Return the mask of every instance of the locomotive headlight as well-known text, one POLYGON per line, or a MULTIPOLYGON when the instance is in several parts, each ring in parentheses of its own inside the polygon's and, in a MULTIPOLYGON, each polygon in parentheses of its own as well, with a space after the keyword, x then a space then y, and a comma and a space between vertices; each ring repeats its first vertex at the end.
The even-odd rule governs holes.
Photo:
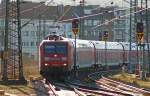
POLYGON ((55 54, 54 57, 57 57, 57 54, 55 54))
POLYGON ((64 61, 68 59, 66 57, 62 57, 62 58, 60 59, 64 61))
POLYGON ((45 65, 46 66, 48 66, 47 62, 45 65))
POLYGON ((65 63, 62 65, 67 66, 67 64, 65 63))

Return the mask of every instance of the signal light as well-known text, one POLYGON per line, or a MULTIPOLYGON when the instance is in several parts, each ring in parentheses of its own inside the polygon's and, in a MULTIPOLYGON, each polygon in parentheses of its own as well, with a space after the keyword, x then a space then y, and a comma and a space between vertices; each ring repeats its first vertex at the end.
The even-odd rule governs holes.
POLYGON ((107 41, 108 37, 109 33, 108 35, 108 31, 104 31, 103 36, 104 41, 107 41))
POLYGON ((77 19, 73 19, 72 24, 72 33, 73 31, 74 35, 77 35, 79 31, 79 27, 78 29, 79 25, 79 20, 77 19))
POLYGON ((137 38, 140 43, 144 35, 144 26, 142 22, 138 22, 140 23, 137 23, 137 38))
POLYGON ((107 39, 108 35, 108 31, 104 31, 104 37, 106 37, 107 39))
POLYGON ((78 27, 79 23, 79 20, 78 19, 74 19, 72 22, 72 28, 78 28, 79 26, 78 27))
POLYGON ((144 29, 143 23, 141 22, 139 23, 137 23, 137 33, 142 33, 144 29))

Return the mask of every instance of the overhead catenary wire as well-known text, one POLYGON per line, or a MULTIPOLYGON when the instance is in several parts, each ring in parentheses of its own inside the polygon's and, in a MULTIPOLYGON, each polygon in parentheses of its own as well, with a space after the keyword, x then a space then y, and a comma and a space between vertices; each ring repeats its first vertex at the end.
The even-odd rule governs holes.
POLYGON ((61 20, 67 13, 67 11, 68 13, 70 9, 71 11, 72 7, 69 8, 64 12, 62 16, 60 16, 58 20, 57 21, 57 22, 61 20))
MULTIPOLYGON (((124 17, 130 16, 128 15, 133 14, 141 12, 147 9, 150 9, 148 8, 144 8, 135 12, 124 15, 117 17, 103 23, 98 25, 93 28, 89 29, 91 30, 95 29, 99 27, 107 24, 114 21, 124 17)), ((101 15, 105 12, 101 12, 101 13, 94 14, 80 17, 68 19, 59 21, 57 22, 63 22, 72 21, 74 19, 81 19, 88 18, 94 16, 101 15)), ((119 11, 120 9, 112 11, 108 11, 107 13, 109 13, 119 11)), ((130 9, 128 8, 124 8, 126 9, 122 9, 123 10, 130 9)), ((132 6, 134 7, 130 7, 133 8, 137 6, 132 6)))
MULTIPOLYGON (((63 20, 60 19, 73 7, 70 7, 57 21, 57 22, 63 22, 70 21, 74 19, 82 19, 90 17, 104 14, 105 12, 100 13, 96 14, 89 15, 76 18, 69 19, 63 20), (59 21, 59 20, 60 20, 61 21, 59 21)), ((41 5, 38 5, 32 8, 24 10, 20 12, 21 14, 27 12, 38 8, 42 6, 44 4, 39 4, 41 5)), ((117 9, 119 10, 110 11, 106 12, 109 13, 119 11, 120 9, 117 9)), ((53 2, 53 0, 50 1, 46 4, 47 5, 53 2)), ((126 9, 122 9, 120 10, 125 10, 130 8, 124 8, 126 9)), ((133 6, 132 8, 136 7, 137 6, 133 6)), ((0 18, 3 17, 5 16, 1 16, 0 18)), ((44 2, 49 1, 47 0, 44 2)), ((44 12, 45 12, 45 11, 44 10, 44 12)))
MULTIPOLYGON (((85 16, 74 18, 63 20, 61 20, 63 17, 72 7, 71 7, 58 19, 56 23, 67 22, 68 21, 72 21, 74 19, 82 19, 91 17, 104 14, 105 13, 110 13, 115 12, 121 10, 125 10, 136 7, 138 6, 133 6, 133 7, 121 9, 119 9, 112 11, 103 12, 95 14, 85 16)), ((94 29, 98 27, 106 24, 115 20, 119 19, 123 17, 129 16, 130 14, 125 15, 118 17, 120 18, 117 17, 110 20, 101 24, 96 26, 97 27, 91 28, 94 29)), ((41 5, 38 5, 32 8, 21 11, 21 14, 25 12, 27 12, 35 9, 38 8, 44 4, 39 4, 41 5)), ((47 0, 44 2, 48 1, 49 2, 45 5, 47 5, 53 2, 53 0, 49 1, 47 0)), ((130 13, 133 14, 137 12, 137 13, 142 11, 146 9, 144 9, 142 10, 137 11, 133 13, 130 13)), ((38 16, 44 13, 46 11, 44 11, 40 14, 38 14, 38 16)), ((29 22, 34 18, 32 18, 27 22, 29 22)))
MULTIPOLYGON (((41 4, 28 9, 26 9, 20 12, 22 14, 26 12, 28 12, 38 8, 44 5, 44 4, 44 3, 41 4)), ((53 0, 48 1, 50 0, 48 0, 44 1, 48 3, 46 4, 45 5, 47 5, 53 2, 53 0)), ((6 16, 2 15, 1 14, 0 18, 2 18, 6 16)), ((0 8, 1 11, 4 7, 1 7, 3 8, 0 8)), ((45 10, 46 10, 46 9, 45 8, 45 10)), ((44 10, 44 12, 45 12, 45 11, 44 10)))
MULTIPOLYGON (((97 28, 101 26, 106 25, 109 23, 122 18, 125 17, 130 16, 130 14, 133 14, 141 12, 145 10, 146 9, 141 9, 143 10, 139 10, 133 13, 130 13, 125 15, 119 16, 110 20, 96 26, 90 29, 87 29, 91 31, 91 30, 95 30, 97 28)), ((56 22, 56 23, 60 22, 64 22, 71 21, 74 19, 81 19, 90 17, 104 14, 105 13, 107 13, 105 12, 101 12, 101 13, 89 15, 75 18, 68 19, 56 22)), ((112 12, 116 12, 120 10, 125 10, 137 7, 138 6, 133 6, 129 8, 127 8, 119 9, 111 11, 109 11, 107 12, 108 14, 112 12)))
MULTIPOLYGON (((59 21, 64 17, 62 16, 66 16, 64 15, 74 6, 72 6, 65 12, 64 13, 57 21, 59 21)), ((92 10, 90 11, 95 10, 101 7, 102 6, 99 6, 93 9, 90 9, 92 10)), ((125 8, 128 9, 130 8, 125 8)), ((100 13, 99 15, 101 15, 100 13)), ((134 8, 134 7, 133 6, 133 8, 134 8)), ((122 8, 122 10, 123 10, 123 9, 122 8)), ((88 16, 89 16, 89 15, 88 14, 88 16)), ((85 17, 86 17, 86 16, 85 15, 85 17)), ((84 18, 84 17, 83 16, 83 18, 84 18)))
MULTIPOLYGON (((64 20, 61 20, 65 15, 72 7, 71 6, 68 10, 67 9, 65 13, 64 11, 64 14, 57 20, 58 21, 54 23, 57 24, 63 22, 72 21, 74 19, 82 19, 95 16, 105 14, 106 12, 107 11, 104 12, 99 13, 85 16, 83 16, 75 18, 68 19, 64 20)), ((127 10, 128 9, 138 7, 136 6, 132 6, 134 7, 120 9, 115 10, 111 11, 108 11, 107 12, 108 14, 114 12, 121 10, 127 10)), ((99 8, 100 6, 99 7, 92 9, 91 10, 91 11, 99 8)))
MULTIPOLYGON (((31 22, 34 18, 32 16, 31 19, 26 22, 26 23, 21 26, 22 29, 24 27, 31 22)), ((48 9, 47 7, 44 11, 41 11, 43 12, 37 15, 38 16, 43 15, 48 9)), ((53 2, 53 0, 52 0, 48 2, 47 5, 53 2)))
MULTIPOLYGON (((95 16, 100 15, 107 13, 110 13, 115 12, 121 10, 126 10, 131 8, 125 8, 123 9, 119 9, 111 11, 100 12, 100 13, 88 15, 74 18, 62 20, 58 21, 59 22, 63 22, 72 21, 74 19, 83 19, 95 16)), ((130 7, 133 8, 137 6, 132 6, 134 7, 130 7)))
POLYGON ((147 9, 150 9, 148 8, 143 8, 143 9, 135 12, 124 15, 114 18, 108 21, 96 26, 97 27, 91 28, 94 29, 103 25, 105 25, 115 20, 125 17, 130 16, 128 15, 133 14, 141 12, 147 9))

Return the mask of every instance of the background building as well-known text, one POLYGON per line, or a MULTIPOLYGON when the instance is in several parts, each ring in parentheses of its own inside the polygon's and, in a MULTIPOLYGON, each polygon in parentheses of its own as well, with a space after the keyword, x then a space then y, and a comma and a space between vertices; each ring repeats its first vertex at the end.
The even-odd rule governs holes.
POLYGON ((119 10, 114 12, 114 16, 118 18, 120 19, 118 19, 113 22, 114 28, 113 26, 114 36, 113 41, 124 42, 122 41, 128 42, 129 41, 129 37, 130 23, 130 17, 128 16, 121 18, 119 17, 121 16, 125 16, 123 15, 129 14, 129 10, 123 10, 126 8, 116 8, 115 10, 119 9, 119 10))
MULTIPOLYGON (((70 19, 84 16, 95 15, 83 19, 79 19, 80 21, 80 25, 79 29, 80 31, 77 37, 81 39, 94 40, 103 40, 103 34, 104 30, 109 32, 109 36, 108 41, 124 41, 128 42, 129 40, 129 30, 130 28, 129 23, 130 21, 129 16, 112 21, 114 22, 105 23, 116 17, 118 17, 124 15, 129 14, 129 10, 124 10, 124 8, 121 8, 117 6, 113 6, 101 7, 97 5, 85 5, 71 6, 67 5, 65 6, 61 5, 55 6, 47 6, 42 2, 38 3, 28 2, 22 1, 20 7, 21 5, 21 14, 22 34, 22 41, 23 53, 28 55, 31 56, 37 56, 38 52, 37 53, 38 49, 39 42, 44 39, 44 37, 55 32, 66 37, 73 38, 74 38, 74 35, 72 31, 72 21, 67 19, 70 19), (64 22, 58 22, 62 20, 67 20, 64 22), (114 11, 117 10, 119 11, 114 11)), ((4 20, 4 16, 5 12, 2 12, 6 9, 3 6, 3 2, 0 6, 1 10, 0 11, 0 46, 2 47, 4 43, 4 27, 5 23, 4 20)), ((132 17, 132 37, 134 40, 131 41, 135 41, 135 25, 134 20, 135 22, 134 15, 132 17)), ((137 13, 137 21, 138 21, 140 17, 137 13)))

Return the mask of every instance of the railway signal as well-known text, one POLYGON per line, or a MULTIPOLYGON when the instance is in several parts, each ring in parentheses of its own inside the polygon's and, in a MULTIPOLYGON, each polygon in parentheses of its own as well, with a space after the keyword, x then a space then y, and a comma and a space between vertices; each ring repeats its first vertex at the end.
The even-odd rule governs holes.
POLYGON ((136 69, 139 70, 140 72, 139 72, 140 73, 140 77, 142 80, 145 80, 146 77, 146 75, 145 75, 146 73, 145 73, 145 68, 144 69, 145 65, 144 64, 145 45, 144 42, 142 42, 143 36, 144 36, 144 26, 142 22, 137 23, 137 41, 138 41, 138 46, 140 46, 140 52, 142 52, 142 54, 139 54, 140 57, 140 59, 138 59, 142 61, 142 64, 139 63, 139 66, 138 67, 139 69, 136 69), (140 66, 141 66, 141 69, 140 66), (143 52, 142 51, 143 51, 143 52), (143 54, 143 55, 142 54, 143 54))
POLYGON ((79 30, 79 20, 77 19, 73 19, 72 24, 72 30, 75 36, 75 44, 74 48, 75 46, 74 55, 74 76, 76 79, 78 72, 77 74, 77 70, 76 59, 77 61, 76 56, 76 35, 78 34, 79 30))
POLYGON ((137 38, 140 43, 144 35, 144 34, 143 30, 144 32, 144 27, 142 22, 138 23, 137 24, 137 38))
POLYGON ((72 30, 75 36, 76 35, 77 35, 79 31, 79 20, 77 19, 73 19, 72 24, 72 30))
POLYGON ((103 39, 105 42, 105 62, 106 70, 108 70, 107 61, 107 45, 108 35, 108 31, 104 31, 103 35, 103 39))
POLYGON ((104 41, 107 41, 108 39, 108 34, 109 36, 108 31, 104 31, 103 38, 104 41))

